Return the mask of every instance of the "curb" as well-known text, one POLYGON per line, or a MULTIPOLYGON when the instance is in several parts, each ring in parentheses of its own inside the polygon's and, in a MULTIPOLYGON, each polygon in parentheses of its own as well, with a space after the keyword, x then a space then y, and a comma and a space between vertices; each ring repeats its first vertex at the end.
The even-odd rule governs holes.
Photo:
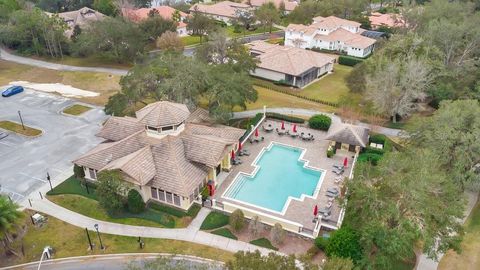
MULTIPOLYGON (((0 130, 2 130, 6 132, 6 133, 18 135, 27 139, 35 139, 41 137, 45 132, 44 130, 38 127, 33 126, 29 125, 23 124, 26 125, 26 126, 35 129, 40 130, 41 132, 39 135, 31 136, 26 135, 9 130, 2 128, 0 128, 0 130)), ((6 119, 4 120, 7 121, 15 123, 19 125, 21 125, 21 123, 14 121, 6 119)))

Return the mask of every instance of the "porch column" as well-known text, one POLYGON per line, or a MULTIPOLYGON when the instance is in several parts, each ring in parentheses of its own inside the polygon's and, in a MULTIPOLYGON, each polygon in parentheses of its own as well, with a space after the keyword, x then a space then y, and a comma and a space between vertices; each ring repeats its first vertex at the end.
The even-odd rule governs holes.
POLYGON ((293 79, 293 86, 296 86, 296 76, 294 76, 293 79))

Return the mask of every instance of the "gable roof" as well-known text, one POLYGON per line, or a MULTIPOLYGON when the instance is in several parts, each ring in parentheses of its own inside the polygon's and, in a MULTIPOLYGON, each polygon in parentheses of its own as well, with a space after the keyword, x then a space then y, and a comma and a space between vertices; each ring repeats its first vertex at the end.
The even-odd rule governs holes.
POLYGON ((334 64, 335 58, 326 54, 315 52, 310 50, 306 50, 294 47, 288 47, 270 44, 268 45, 261 41, 256 41, 249 44, 250 48, 259 52, 263 51, 265 52, 256 57, 261 61, 257 66, 257 67, 295 76, 300 75, 313 68, 320 68, 330 63, 334 64))
POLYGON ((198 4, 198 3, 192 6, 189 10, 193 12, 197 7, 199 12, 207 14, 215 15, 220 16, 232 18, 236 18, 236 14, 235 14, 237 9, 250 9, 250 6, 246 4, 232 2, 230 1, 223 1, 215 4, 210 5, 202 4, 198 4))
MULTIPOLYGON (((81 27, 84 27, 93 22, 102 20, 107 16, 97 11, 87 7, 84 7, 77 10, 73 11, 58 13, 58 16, 63 19, 68 26, 68 29, 65 31, 65 35, 69 37, 73 34, 73 28, 77 25, 81 27)), ((54 13, 45 12, 48 16, 52 16, 54 13)))
POLYGON ((400 27, 404 25, 405 25, 405 21, 401 15, 399 14, 394 14, 390 13, 384 14, 378 12, 374 12, 368 17, 372 26, 379 27, 379 26, 396 27, 400 27))
POLYGON ((185 151, 185 155, 187 159, 199 163, 204 164, 209 167, 216 167, 219 163, 222 158, 228 151, 228 146, 233 144, 233 142, 229 142, 223 139, 217 137, 206 135, 196 135, 188 134, 181 137, 184 143, 185 151))
POLYGON ((338 28, 338 29, 334 31, 327 35, 318 34, 314 36, 314 39, 326 41, 332 41, 330 42, 340 41, 344 43, 353 47, 360 48, 365 48, 377 42, 376 40, 371 38, 366 37, 360 34, 354 34, 349 31, 342 28, 338 28))
POLYGON ((186 105, 167 101, 159 101, 148 105, 136 112, 136 116, 138 121, 148 126, 157 127, 165 126, 169 126, 179 124, 185 121, 189 117, 190 113, 186 105))
POLYGON ((311 25, 317 28, 321 28, 332 29, 337 28, 342 26, 359 27, 360 27, 361 24, 357 22, 344 19, 335 16, 323 17, 320 16, 313 18, 314 23, 311 25))
MULTIPOLYGON (((135 22, 138 22, 148 18, 148 15, 150 11, 154 10, 158 11, 159 14, 163 19, 168 20, 173 20, 173 16, 176 10, 176 9, 173 8, 169 6, 156 6, 158 7, 148 8, 133 9, 129 8, 123 8, 122 11, 123 16, 135 22)), ((181 11, 179 11, 181 17, 184 18, 188 15, 187 14, 181 11)))
POLYGON ((364 147, 367 147, 368 142, 369 134, 368 136, 369 129, 364 127, 348 124, 340 123, 334 125, 329 131, 325 139, 337 142, 364 147))
POLYGON ((118 141, 134 133, 144 129, 144 124, 140 123, 137 119, 130 117, 119 117, 111 116, 105 123, 102 129, 96 136, 109 140, 114 141, 118 141))
POLYGON ((247 0, 242 3, 250 3, 250 5, 255 7, 259 7, 266 3, 272 2, 277 7, 275 8, 279 8, 281 3, 283 2, 285 7, 285 10, 288 11, 293 11, 298 5, 299 4, 295 1, 283 0, 247 0))

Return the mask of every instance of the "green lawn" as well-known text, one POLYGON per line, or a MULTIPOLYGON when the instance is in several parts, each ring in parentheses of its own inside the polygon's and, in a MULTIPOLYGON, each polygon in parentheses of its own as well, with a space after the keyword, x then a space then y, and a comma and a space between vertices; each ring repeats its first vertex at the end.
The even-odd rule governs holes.
POLYGON ((218 212, 211 212, 205 219, 200 228, 202 230, 210 230, 219 228, 224 226, 228 224, 229 222, 229 216, 226 215, 218 212))
POLYGON ((79 104, 75 104, 73 105, 68 107, 63 110, 63 113, 76 116, 80 115, 92 109, 91 107, 86 106, 79 104))
POLYGON ((26 136, 36 136, 40 135, 43 131, 24 125, 24 129, 20 123, 18 123, 14 122, 5 120, 6 121, 0 121, 0 128, 14 132, 26 136))
POLYGON ((165 253, 190 255, 222 261, 227 261, 233 259, 233 254, 222 250, 203 245, 182 241, 162 239, 143 238, 145 245, 144 249, 140 249, 137 241, 138 237, 130 237, 105 234, 101 233, 102 241, 106 247, 105 251, 100 251, 98 247, 99 243, 95 232, 90 231, 90 235, 93 242, 96 246, 92 252, 88 251, 88 242, 86 236, 85 229, 74 226, 50 216, 48 218, 48 222, 43 226, 39 228, 32 226, 29 217, 34 212, 28 212, 25 216, 23 224, 26 224, 27 232, 22 240, 12 243, 17 252, 21 254, 21 246, 23 242, 25 256, 9 256, 9 259, 3 259, 0 254, 0 267, 35 261, 37 261, 44 247, 48 245, 55 249, 55 259, 76 256, 124 253, 165 253))
POLYGON ((144 212, 139 214, 132 214, 127 211, 123 211, 115 215, 111 215, 101 208, 97 200, 95 192, 95 185, 88 184, 90 193, 88 193, 83 181, 79 180, 72 176, 47 193, 49 200, 61 206, 86 216, 101 220, 130 225, 161 227, 174 228, 186 227, 197 214, 201 207, 195 204, 186 212, 165 205, 155 204, 150 204, 144 212))
MULTIPOLYGON (((265 32, 262 26, 258 28, 253 31, 245 30, 245 32, 235 33, 234 30, 234 26, 226 26, 225 29, 228 36, 234 38, 252 35, 256 34, 260 34, 265 32)), ((273 27, 272 29, 272 33, 280 30, 280 29, 273 27)), ((266 32, 267 33, 269 33, 269 29, 267 27, 266 32)))
POLYGON ((272 244, 268 239, 264 238, 260 238, 255 240, 250 241, 251 244, 266 248, 278 251, 278 248, 272 245, 272 244))
POLYGON ((238 239, 229 229, 225 228, 222 228, 209 232, 213 234, 222 236, 228 238, 236 240, 238 239))
POLYGON ((200 44, 200 37, 198 36, 183 36, 185 37, 181 37, 182 43, 183 41, 184 46, 189 46, 193 45, 200 44))

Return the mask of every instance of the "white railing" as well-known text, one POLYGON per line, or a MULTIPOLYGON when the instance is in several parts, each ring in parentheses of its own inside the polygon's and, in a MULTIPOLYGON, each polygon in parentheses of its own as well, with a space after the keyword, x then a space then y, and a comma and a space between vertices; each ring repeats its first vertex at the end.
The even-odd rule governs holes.
POLYGON ((263 115, 262 117, 255 126, 251 125, 251 129, 247 136, 244 137, 241 143, 243 145, 252 135, 255 131, 263 122, 266 118, 266 106, 264 106, 263 115))
MULTIPOLYGON (((341 209, 338 222, 337 223, 337 227, 340 228, 344 218, 346 209, 345 209, 347 202, 346 198, 343 206, 341 209)), ((358 152, 357 152, 354 157, 351 168, 352 168, 350 173, 349 176, 349 180, 352 180, 354 176, 354 170, 358 156, 358 152)), ((344 196, 346 197, 347 193, 348 193, 348 189, 347 189, 344 196)))

